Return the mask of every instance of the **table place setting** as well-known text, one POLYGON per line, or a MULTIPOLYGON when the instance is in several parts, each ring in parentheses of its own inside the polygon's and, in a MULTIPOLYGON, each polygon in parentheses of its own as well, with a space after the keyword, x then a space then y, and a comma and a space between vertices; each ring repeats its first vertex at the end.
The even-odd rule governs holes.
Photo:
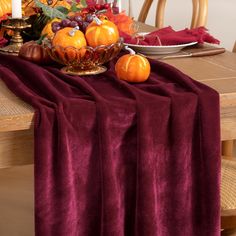
MULTIPOLYGON (((169 27, 143 35, 137 38, 133 19, 126 15, 124 11, 116 11, 120 1, 107 1, 102 3, 93 1, 78 1, 35 0, 22 2, 24 17, 29 17, 26 22, 32 26, 21 31, 21 36, 24 41, 17 55, 3 52, 0 56, 0 78, 15 95, 34 108, 34 131, 35 235, 52 236, 87 236, 91 235, 110 236, 165 236, 169 235, 180 236, 184 234, 190 236, 220 236, 220 121, 219 94, 213 89, 191 78, 176 68, 160 60, 151 59, 130 45, 140 43, 144 46, 169 47, 174 44, 175 53, 183 53, 177 45, 198 47, 198 43, 220 43, 208 33, 205 28, 187 29, 177 32, 169 27), (50 56, 48 61, 45 55, 50 56)), ((190 57, 220 54, 224 49, 205 49, 183 56, 190 57)), ((14 44, 10 37, 15 34, 7 28, 2 28, 2 39, 6 40, 4 47, 14 44)), ((5 26, 10 21, 3 16, 5 26)), ((20 3, 15 0, 11 4, 20 3)), ((165 56, 172 56, 168 52, 165 56)))
POLYGON ((132 48, 136 51, 140 53, 149 55, 168 54, 176 53, 180 51, 186 47, 195 46, 193 45, 199 44, 203 45, 204 43, 213 44, 218 44, 221 42, 208 33, 208 30, 204 27, 200 27, 193 29, 188 29, 186 28, 183 30, 176 31, 170 26, 164 28, 150 32, 139 32, 133 35, 129 35, 125 33, 121 32, 121 35, 124 39, 124 44, 132 48))

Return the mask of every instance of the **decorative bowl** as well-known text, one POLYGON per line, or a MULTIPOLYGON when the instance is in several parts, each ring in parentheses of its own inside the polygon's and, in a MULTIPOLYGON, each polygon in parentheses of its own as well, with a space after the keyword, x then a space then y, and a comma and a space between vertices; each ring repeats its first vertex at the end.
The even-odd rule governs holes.
POLYGON ((60 70, 64 73, 74 75, 90 75, 99 74, 104 72, 108 69, 102 65, 111 60, 118 55, 121 50, 123 46, 123 40, 121 37, 117 43, 106 46, 99 46, 94 48, 89 46, 83 47, 79 49, 74 47, 70 47, 52 46, 50 42, 44 43, 44 47, 47 51, 53 60, 65 66, 60 70))

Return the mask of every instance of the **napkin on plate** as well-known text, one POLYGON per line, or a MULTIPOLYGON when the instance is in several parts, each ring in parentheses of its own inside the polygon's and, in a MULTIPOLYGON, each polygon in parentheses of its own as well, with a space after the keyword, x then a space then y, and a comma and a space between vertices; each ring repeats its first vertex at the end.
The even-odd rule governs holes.
POLYGON ((189 43, 194 42, 202 43, 206 42, 209 43, 218 44, 221 42, 208 33, 208 30, 204 27, 200 27, 193 29, 189 29, 187 28, 183 30, 177 31, 176 31, 170 26, 152 32, 145 35, 139 35, 131 36, 122 32, 120 32, 120 36, 124 38, 124 42, 130 44, 142 45, 155 46, 159 46, 176 45, 189 43))

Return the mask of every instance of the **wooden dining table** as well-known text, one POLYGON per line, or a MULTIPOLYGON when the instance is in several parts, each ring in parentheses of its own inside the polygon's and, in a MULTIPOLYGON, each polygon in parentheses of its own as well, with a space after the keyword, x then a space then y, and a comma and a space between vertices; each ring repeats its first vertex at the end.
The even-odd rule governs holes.
MULTIPOLYGON (((236 139, 236 53, 227 51, 224 53, 212 56, 165 59, 163 61, 177 68, 195 80, 207 85, 218 91, 220 98, 221 133, 221 140, 227 140, 236 139)), ((34 109, 17 97, 6 87, 4 83, 0 79, 0 168, 16 165, 21 165, 33 163, 33 150, 34 136, 33 132, 34 122, 34 109)), ((139 31, 147 32, 148 31, 152 31, 154 27, 139 23, 139 31)))

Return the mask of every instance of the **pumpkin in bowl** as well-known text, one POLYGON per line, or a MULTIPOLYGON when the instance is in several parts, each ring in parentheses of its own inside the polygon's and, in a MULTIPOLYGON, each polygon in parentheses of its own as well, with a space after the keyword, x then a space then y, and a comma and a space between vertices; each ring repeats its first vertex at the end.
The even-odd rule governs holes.
POLYGON ((119 34, 117 26, 114 23, 110 21, 105 18, 99 19, 96 17, 95 17, 93 22, 89 24, 86 30, 85 36, 89 46, 94 47, 96 47, 101 45, 105 45, 105 46, 116 43, 119 39, 119 34))
POLYGON ((150 74, 150 64, 148 60, 144 57, 140 55, 135 54, 135 52, 131 49, 127 47, 124 48, 129 51, 130 51, 130 54, 127 54, 119 58, 115 66, 115 69, 118 79, 124 80, 130 82, 143 82, 147 80, 150 74))
POLYGON ((82 31, 81 31, 77 28, 65 27, 57 32, 53 38, 52 43, 53 46, 69 47, 74 47, 79 49, 87 45, 86 40, 82 31))
POLYGON ((86 52, 85 46, 86 48, 87 44, 84 34, 77 27, 73 28, 69 27, 66 27, 62 29, 56 32, 56 33, 52 40, 52 45, 54 49, 61 59, 62 61, 69 60, 71 61, 76 60, 81 57, 83 57, 86 52))

